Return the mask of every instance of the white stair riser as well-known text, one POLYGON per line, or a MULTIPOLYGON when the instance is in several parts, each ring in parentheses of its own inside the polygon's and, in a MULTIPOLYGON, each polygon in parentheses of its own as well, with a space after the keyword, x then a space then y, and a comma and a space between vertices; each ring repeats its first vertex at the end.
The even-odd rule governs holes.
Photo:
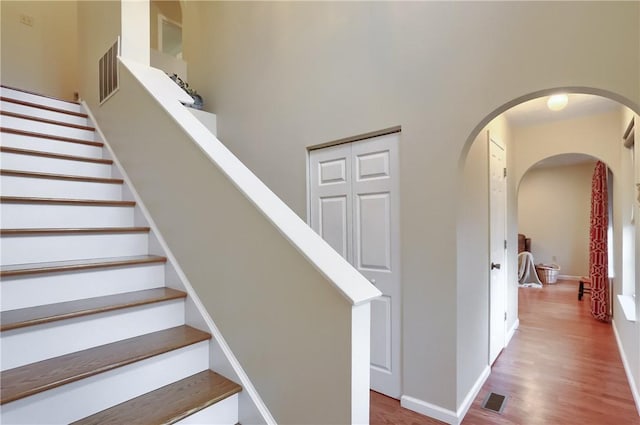
POLYGON ((3 236, 0 241, 2 245, 2 251, 0 255, 0 264, 4 265, 15 264, 98 258, 111 257, 144 255, 148 254, 148 233, 125 233, 123 234, 80 234, 29 236, 3 236))
POLYGON ((0 155, 0 162, 3 168, 13 170, 60 174, 77 175, 93 177, 111 177, 111 165, 98 163, 34 156, 2 152, 0 155))
POLYGON ((0 110, 19 114, 52 120, 83 126, 88 126, 88 119, 80 116, 63 113, 24 105, 5 101, 0 101, 0 110))
POLYGON ((56 108, 74 112, 83 112, 81 109, 81 105, 41 96, 7 88, 3 87, 0 87, 0 96, 43 105, 56 108))
POLYGON ((184 324, 184 301, 180 299, 155 304, 96 314, 3 332, 1 351, 1 369, 6 370, 39 361, 145 334, 182 325, 184 324))
POLYGON ((94 141, 96 136, 95 131, 80 129, 63 125, 46 123, 39 121, 3 115, 0 115, 0 127, 15 129, 50 135, 90 141, 94 141))
POLYGON ((208 342, 202 342, 97 375, 29 397, 6 404, 2 406, 3 424, 67 424, 153 390, 202 371, 208 369, 208 342))
POLYGON ((97 269, 90 270, 29 275, 12 277, 4 277, 0 286, 1 307, 3 311, 76 300, 155 288, 164 286, 164 263, 125 267, 97 269))
POLYGON ((2 228, 60 228, 113 227, 129 227, 134 225, 134 207, 99 206, 83 205, 67 205, 59 204, 43 205, 11 203, 0 204, 0 222, 2 228))
POLYGON ((234 395, 195 413, 175 423, 182 425, 199 425, 206 424, 229 425, 234 425, 238 423, 238 394, 234 394, 234 395))
POLYGON ((116 200, 121 200, 122 190, 122 185, 118 184, 51 179, 34 178, 11 176, 2 176, 2 196, 9 196, 36 197, 54 198, 85 199, 116 200))
POLYGON ((0 137, 2 146, 31 150, 53 153, 70 155, 100 159, 103 156, 102 147, 70 142, 61 141, 10 133, 6 132, 1 132, 0 137))

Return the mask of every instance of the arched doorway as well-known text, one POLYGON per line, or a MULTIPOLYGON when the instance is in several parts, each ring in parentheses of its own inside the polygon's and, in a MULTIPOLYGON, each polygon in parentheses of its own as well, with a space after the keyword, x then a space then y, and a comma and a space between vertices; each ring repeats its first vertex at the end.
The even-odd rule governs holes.
MULTIPOLYGON (((616 175, 614 207, 614 251, 628 253, 635 244, 634 235, 637 224, 632 221, 632 211, 634 204, 634 176, 633 149, 624 148, 622 138, 626 124, 634 115, 634 111, 625 106, 630 103, 620 96, 592 89, 570 88, 563 91, 570 94, 570 98, 580 94, 603 97, 603 102, 615 105, 614 109, 598 111, 592 115, 601 117, 595 125, 596 130, 585 124, 589 113, 538 123, 527 131, 520 130, 510 123, 509 110, 517 105, 553 94, 559 90, 547 90, 530 94, 503 105, 482 121, 471 136, 462 157, 462 175, 459 195, 458 230, 459 291, 468 288, 479 293, 480 289, 474 288, 467 282, 483 282, 485 297, 478 297, 478 302, 486 303, 487 319, 486 328, 477 327, 478 331, 487 342, 487 353, 490 352, 489 318, 492 304, 489 296, 491 259, 489 250, 491 238, 489 206, 489 142, 492 137, 506 141, 507 151, 506 250, 506 285, 504 292, 506 309, 505 313, 504 346, 508 343, 518 325, 518 291, 516 275, 517 257, 517 188, 525 172, 533 165, 543 159, 560 154, 573 153, 585 154, 604 160, 616 175), (470 246, 464 243, 470 230, 487 239, 486 246, 470 246), (554 127, 559 131, 551 138, 550 133, 554 127)), ((639 283, 633 268, 619 256, 614 261, 614 295, 634 293, 639 283)), ((619 307, 614 303, 614 315, 624 317, 619 307)), ((487 354, 487 364, 490 364, 490 354, 487 354)), ((639 344, 636 337, 631 344, 639 344)))

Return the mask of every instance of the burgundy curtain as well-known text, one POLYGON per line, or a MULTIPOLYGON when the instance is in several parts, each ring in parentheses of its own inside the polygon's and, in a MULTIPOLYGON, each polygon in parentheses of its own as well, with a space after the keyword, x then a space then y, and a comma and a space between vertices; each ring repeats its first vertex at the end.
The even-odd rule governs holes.
POLYGON ((610 320, 609 311, 608 247, 608 228, 609 224, 608 209, 607 168, 603 162, 597 162, 592 179, 592 190, 590 224, 590 252, 589 256, 591 288, 591 312, 596 319, 607 322, 610 320))

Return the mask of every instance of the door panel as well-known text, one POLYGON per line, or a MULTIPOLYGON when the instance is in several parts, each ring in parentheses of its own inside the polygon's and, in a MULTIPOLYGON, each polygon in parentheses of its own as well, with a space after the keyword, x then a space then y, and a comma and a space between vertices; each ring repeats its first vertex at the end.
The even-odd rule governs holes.
POLYGON ((391 363, 391 298, 383 295, 371 302, 371 367, 376 368, 381 372, 388 374, 392 372, 391 363))
POLYGON ((390 194, 387 192, 373 194, 359 195, 356 210, 356 220, 355 224, 356 234, 356 264, 359 269, 376 270, 383 270, 390 271, 390 251, 391 247, 390 234, 390 194))
POLYGON ((490 324, 489 363, 493 363, 505 345, 506 332, 505 328, 506 324, 506 255, 504 242, 506 238, 506 178, 505 174, 506 162, 505 152, 498 142, 489 138, 489 166, 490 178, 489 182, 490 198, 490 287, 490 324))
POLYGON ((352 240, 353 236, 352 227, 352 213, 353 196, 351 192, 351 149, 349 145, 340 145, 333 147, 312 151, 310 155, 309 170, 310 204, 310 225, 318 234, 348 261, 352 263, 352 240))
POLYGON ((397 398, 401 395, 400 345, 401 311, 399 240, 398 134, 391 134, 348 144, 311 151, 310 156, 310 225, 335 249, 341 253, 345 252, 343 237, 346 237, 347 245, 345 258, 380 290, 384 295, 371 302, 371 388, 386 395, 397 398), (346 224, 340 218, 344 211, 346 215, 346 224))
POLYGON ((335 197, 325 197, 319 199, 319 233, 326 242, 335 250, 340 253, 343 257, 347 257, 349 243, 348 239, 347 196, 337 196, 335 197))

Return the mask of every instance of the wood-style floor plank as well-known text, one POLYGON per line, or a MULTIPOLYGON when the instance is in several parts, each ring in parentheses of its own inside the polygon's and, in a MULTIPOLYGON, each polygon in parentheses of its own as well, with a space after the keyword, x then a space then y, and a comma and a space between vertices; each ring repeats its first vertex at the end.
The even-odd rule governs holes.
POLYGON ((105 296, 91 298, 6 311, 0 313, 0 331, 5 331, 30 326, 94 314, 177 299, 186 297, 186 293, 169 288, 162 287, 150 289, 105 296))
POLYGON ((0 175, 4 176, 8 176, 28 178, 33 178, 53 180, 63 180, 81 182, 87 182, 111 184, 117 184, 121 185, 124 183, 124 179, 112 178, 96 177, 60 174, 36 172, 14 170, 4 169, 0 169, 0 175))
POLYGON ((21 105, 40 109, 47 110, 54 112, 67 114, 84 118, 88 118, 88 114, 70 111, 63 109, 53 107, 36 103, 25 101, 7 97, 0 96, 0 101, 8 102, 21 105))
MULTIPOLYGON (((581 302, 577 300, 578 283, 574 281, 560 281, 555 285, 548 285, 541 289, 533 288, 519 288, 519 313, 520 325, 509 345, 496 360, 490 376, 475 399, 462 425, 601 425, 610 424, 639 425, 640 421, 619 354, 612 326, 595 320, 590 315, 590 296, 585 296, 581 302), (500 414, 482 408, 481 404, 490 391, 508 396, 504 411, 500 414)), ((400 407, 399 402, 371 391, 371 424, 432 425, 443 423, 400 407)))
POLYGON ((13 401, 92 376, 167 352, 193 344, 210 339, 212 335, 188 326, 181 326, 140 336, 34 363, 5 371, 0 374, 0 405, 13 401))
POLYGON ((0 110, 0 115, 16 118, 34 121, 55 125, 77 129, 89 131, 95 131, 94 127, 75 124, 65 122, 56 120, 52 120, 30 115, 23 114, 12 112, 4 111, 0 110))
POLYGON ((30 263, 11 265, 4 265, 0 267, 0 277, 6 277, 36 274, 77 271, 101 268, 123 267, 154 263, 166 263, 166 257, 151 255, 141 255, 139 256, 115 257, 88 259, 84 259, 37 263, 30 263))
POLYGON ((81 199, 55 198, 26 197, 6 196, 0 196, 0 203, 23 204, 50 205, 77 205, 100 206, 130 207, 136 205, 135 201, 103 200, 81 199))
POLYGON ((129 424, 133 425, 160 424, 173 424, 196 412, 237 393, 242 389, 239 385, 214 372, 207 370, 161 388, 72 423, 71 425, 110 425, 129 424))

